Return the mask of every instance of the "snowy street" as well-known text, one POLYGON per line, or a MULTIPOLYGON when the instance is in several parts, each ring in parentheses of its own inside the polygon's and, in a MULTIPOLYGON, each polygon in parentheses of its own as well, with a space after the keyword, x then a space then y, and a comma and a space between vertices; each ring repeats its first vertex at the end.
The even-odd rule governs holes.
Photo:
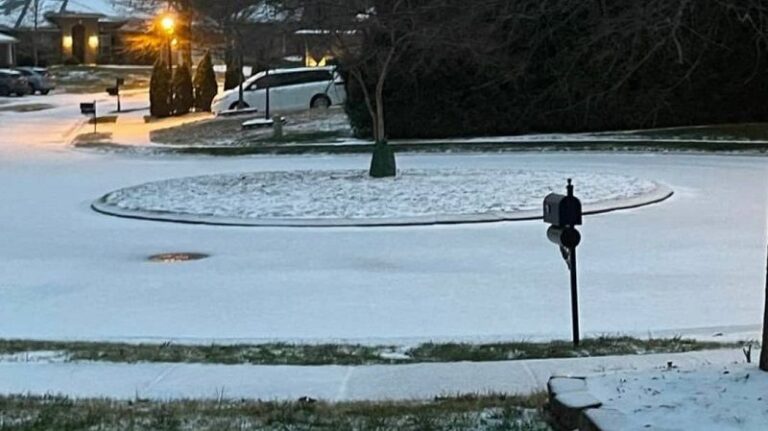
MULTIPOLYGON (((89 96, 60 96, 68 105, 41 112, 0 114, 0 201, 0 338, 224 341, 297 340, 312 342, 343 339, 357 342, 409 344, 422 340, 467 340, 567 338, 571 332, 567 271, 557 249, 545 238, 546 227, 541 221, 431 227, 373 228, 222 228, 121 219, 94 213, 89 203, 110 191, 147 182, 193 175, 308 169, 367 169, 368 155, 222 158, 202 157, 133 157, 76 150, 66 144, 83 121, 74 102, 89 96), (209 259, 191 263, 161 264, 146 262, 148 255, 178 251, 211 254, 209 259)), ((519 154, 412 154, 398 156, 402 169, 509 169, 571 171, 630 176, 666 184, 676 195, 659 205, 589 217, 585 221, 580 258, 582 326, 586 333, 673 334, 703 327, 701 334, 758 328, 762 306, 768 165, 763 157, 696 155, 569 153, 527 153, 519 154)))

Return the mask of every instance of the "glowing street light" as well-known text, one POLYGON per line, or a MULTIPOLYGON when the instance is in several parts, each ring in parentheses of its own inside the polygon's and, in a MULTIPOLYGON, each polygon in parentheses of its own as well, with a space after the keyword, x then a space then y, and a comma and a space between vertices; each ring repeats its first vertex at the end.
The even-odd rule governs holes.
POLYGON ((174 36, 175 30, 177 24, 175 16, 169 13, 159 17, 159 24, 161 29, 167 37, 167 46, 168 66, 172 71, 173 65, 173 59, 172 52, 173 46, 178 43, 174 36))
POLYGON ((176 22, 176 21, 174 17, 170 15, 166 15, 161 19, 160 23, 163 30, 168 34, 173 34, 175 30, 176 22))

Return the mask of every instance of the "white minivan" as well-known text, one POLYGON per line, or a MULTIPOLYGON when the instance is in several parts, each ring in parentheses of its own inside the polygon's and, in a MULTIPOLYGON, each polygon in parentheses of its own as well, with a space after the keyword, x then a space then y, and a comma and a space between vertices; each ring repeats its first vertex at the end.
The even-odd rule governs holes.
MULTIPOLYGON (((269 86, 270 106, 270 111, 281 112, 302 110, 312 108, 325 108, 335 105, 339 105, 345 103, 346 95, 343 80, 334 67, 314 67, 270 70, 268 74, 264 71, 258 73, 244 82, 244 90, 243 97, 246 108, 253 108, 263 112, 266 108, 266 91, 269 86)), ((216 114, 237 108, 240 90, 236 87, 216 96, 213 102, 212 111, 216 114)))

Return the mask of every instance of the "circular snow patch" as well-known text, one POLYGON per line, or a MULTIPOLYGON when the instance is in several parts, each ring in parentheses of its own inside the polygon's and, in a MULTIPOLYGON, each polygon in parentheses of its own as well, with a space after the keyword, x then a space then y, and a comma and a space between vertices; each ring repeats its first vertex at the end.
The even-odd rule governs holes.
POLYGON ((356 170, 264 172, 202 176, 165 180, 122 189, 108 194, 93 204, 94 210, 111 215, 154 220, 227 225, 284 226, 324 226, 393 225, 481 222, 540 218, 542 200, 549 192, 565 193, 566 178, 573 178, 577 195, 584 204, 586 214, 639 206, 661 201, 672 195, 671 190, 652 181, 616 174, 488 169, 405 169, 396 178, 372 179, 365 172, 356 170))

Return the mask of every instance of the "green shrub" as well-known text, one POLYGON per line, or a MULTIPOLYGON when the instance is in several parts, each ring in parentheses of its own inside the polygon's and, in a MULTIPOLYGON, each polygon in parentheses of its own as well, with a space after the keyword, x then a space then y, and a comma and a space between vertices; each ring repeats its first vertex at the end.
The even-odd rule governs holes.
POLYGON ((228 54, 226 61, 226 67, 224 89, 225 90, 233 89, 239 85, 242 78, 241 73, 241 69, 238 64, 237 60, 233 54, 228 54))
POLYGON ((175 115, 183 115, 189 113, 194 104, 193 88, 191 75, 189 65, 185 63, 177 67, 173 76, 173 111, 175 115))
POLYGON ((210 52, 207 52, 198 65, 193 82, 194 89, 195 107, 197 111, 211 112, 211 108, 212 102, 218 92, 218 86, 211 58, 210 52))
POLYGON ((154 66, 150 82, 150 114, 154 117, 161 118, 170 116, 172 114, 171 103, 171 74, 167 66, 162 60, 158 60, 154 66))

